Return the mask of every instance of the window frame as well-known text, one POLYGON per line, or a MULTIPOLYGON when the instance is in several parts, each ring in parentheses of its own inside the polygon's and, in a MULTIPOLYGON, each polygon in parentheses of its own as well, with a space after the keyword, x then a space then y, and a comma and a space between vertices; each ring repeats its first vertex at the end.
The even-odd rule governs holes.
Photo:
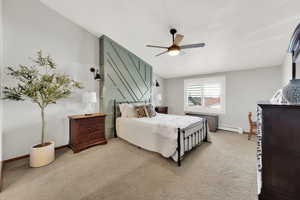
MULTIPOLYGON (((201 78, 189 79, 185 79, 184 82, 184 112, 206 113, 213 114, 225 114, 226 112, 226 77, 224 76, 216 76, 212 77, 201 78), (197 85, 197 84, 201 85, 206 84, 216 84, 216 83, 220 84, 220 105, 221 109, 210 108, 203 105, 199 106, 189 106, 188 103, 187 87, 190 85, 197 85)), ((203 93, 202 94, 202 98, 204 98, 203 93)))

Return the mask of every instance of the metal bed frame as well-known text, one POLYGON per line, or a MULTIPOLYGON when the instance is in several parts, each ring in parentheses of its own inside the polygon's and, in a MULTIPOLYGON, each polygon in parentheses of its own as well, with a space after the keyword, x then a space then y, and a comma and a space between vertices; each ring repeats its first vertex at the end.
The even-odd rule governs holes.
MULTIPOLYGON (((181 159, 184 157, 180 155, 182 152, 186 152, 190 151, 194 149, 204 142, 209 142, 208 139, 208 125, 207 119, 203 118, 204 121, 202 121, 192 124, 189 126, 185 128, 178 128, 177 131, 177 154, 178 158, 177 159, 177 164, 179 168, 181 165, 181 159)), ((118 113, 118 105, 121 104, 126 103, 131 104, 138 103, 142 103, 146 104, 150 102, 150 100, 142 101, 118 101, 114 100, 114 108, 113 112, 114 122, 114 136, 117 137, 116 126, 116 120, 118 113)))

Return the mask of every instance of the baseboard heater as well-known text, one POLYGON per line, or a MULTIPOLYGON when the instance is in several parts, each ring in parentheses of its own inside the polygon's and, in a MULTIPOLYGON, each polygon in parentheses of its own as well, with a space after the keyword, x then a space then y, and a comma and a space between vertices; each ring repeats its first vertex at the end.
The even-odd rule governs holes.
POLYGON ((233 127, 225 125, 220 125, 219 128, 220 130, 231 131, 232 132, 236 132, 240 134, 243 134, 244 130, 243 132, 243 128, 237 127, 233 127))

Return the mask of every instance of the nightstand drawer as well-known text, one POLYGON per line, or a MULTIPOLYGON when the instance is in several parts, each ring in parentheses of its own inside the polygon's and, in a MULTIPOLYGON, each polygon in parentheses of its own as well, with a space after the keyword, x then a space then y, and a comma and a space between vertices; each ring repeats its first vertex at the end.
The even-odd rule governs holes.
POLYGON ((87 118, 80 120, 76 120, 80 126, 92 126, 98 124, 103 124, 105 120, 105 118, 104 117, 100 117, 98 118, 87 118))
POLYGON ((103 139, 105 134, 104 130, 98 130, 94 131, 90 131, 80 132, 80 133, 77 138, 78 138, 78 140, 74 142, 79 143, 84 143, 90 140, 97 139, 103 139))
POLYGON ((77 132, 79 135, 84 134, 84 135, 89 133, 98 131, 106 129, 105 128, 105 127, 104 123, 101 124, 99 123, 95 124, 89 124, 79 125, 79 131, 77 132))

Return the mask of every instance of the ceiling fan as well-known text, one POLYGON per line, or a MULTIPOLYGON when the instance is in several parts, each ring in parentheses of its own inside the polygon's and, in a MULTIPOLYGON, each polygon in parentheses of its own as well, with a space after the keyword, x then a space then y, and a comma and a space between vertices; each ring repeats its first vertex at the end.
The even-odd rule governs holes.
POLYGON ((169 47, 160 46, 152 45, 146 45, 146 47, 157 48, 165 49, 167 50, 163 52, 156 55, 156 56, 160 56, 166 53, 167 53, 171 56, 175 56, 179 54, 182 49, 186 49, 195 48, 204 47, 205 45, 205 43, 200 43, 185 45, 179 46, 185 35, 177 34, 176 35, 177 31, 176 29, 171 29, 170 32, 172 36, 172 45, 169 47))

